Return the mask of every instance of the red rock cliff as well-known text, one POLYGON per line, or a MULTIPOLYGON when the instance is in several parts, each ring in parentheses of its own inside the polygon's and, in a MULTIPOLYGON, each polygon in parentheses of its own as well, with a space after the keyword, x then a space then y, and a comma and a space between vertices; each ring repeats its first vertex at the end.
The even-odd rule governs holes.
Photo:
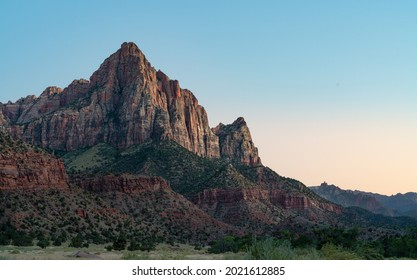
POLYGON ((117 191, 130 194, 139 194, 143 192, 154 192, 161 191, 170 192, 172 191, 167 181, 159 177, 152 177, 138 176, 125 174, 118 176, 113 175, 99 176, 88 178, 79 178, 74 180, 75 184, 87 190, 97 192, 102 192, 117 191))
POLYGON ((62 189, 67 188, 68 180, 63 163, 59 160, 50 155, 43 152, 34 150, 33 148, 21 142, 13 140, 10 136, 0 131, 0 189, 33 189, 58 188, 62 189))

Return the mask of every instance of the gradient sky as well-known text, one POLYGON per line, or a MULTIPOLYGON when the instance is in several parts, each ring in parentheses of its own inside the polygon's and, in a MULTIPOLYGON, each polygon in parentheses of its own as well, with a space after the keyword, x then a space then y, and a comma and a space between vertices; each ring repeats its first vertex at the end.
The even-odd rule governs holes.
POLYGON ((75 79, 89 77, 109 55, 117 50, 124 41, 134 41, 154 66, 193 92, 208 112, 211 126, 216 126, 219 122, 230 123, 239 116, 245 117, 263 162, 281 175, 298 179, 307 185, 317 185, 324 181, 346 188, 390 194, 417 190, 417 1, 312 1, 183 1, 7 1, 0 1, 0 77, 0 102, 14 101, 29 94, 39 95, 48 85, 64 87, 75 79))

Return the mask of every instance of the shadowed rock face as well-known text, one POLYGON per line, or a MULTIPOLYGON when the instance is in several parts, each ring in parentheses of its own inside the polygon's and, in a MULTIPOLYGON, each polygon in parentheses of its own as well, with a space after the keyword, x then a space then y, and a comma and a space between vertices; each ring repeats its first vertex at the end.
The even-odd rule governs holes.
MULTIPOLYGON (((253 188, 243 189, 234 188, 232 189, 213 189, 205 190, 192 197, 191 200, 208 213, 215 218, 230 224, 242 226, 243 225, 249 225, 258 222, 264 225, 276 225, 284 220, 297 211, 301 211, 307 216, 314 213, 314 217, 310 220, 327 220, 326 216, 330 213, 340 214, 342 208, 334 204, 310 198, 301 194, 291 194, 282 190, 274 189, 253 188)), ((258 224, 258 231, 262 227, 258 224)))
POLYGON ((222 157, 227 159, 230 161, 236 161, 242 163, 246 165, 254 166, 261 165, 261 160, 258 154, 258 150, 253 143, 251 135, 248 127, 244 119, 241 117, 229 125, 219 124, 217 127, 212 129, 215 134, 219 137, 219 141, 220 153, 222 157))
POLYGON ((22 142, 16 141, 6 134, 0 131, 0 190, 29 189, 46 189, 51 188, 66 189, 68 185, 68 178, 63 164, 61 161, 46 153, 37 151, 22 142))
POLYGON ((15 103, 0 104, 5 119, 0 122, 8 123, 12 134, 34 145, 55 150, 69 151, 80 148, 87 147, 103 142, 122 148, 152 140, 158 140, 168 138, 173 140, 189 150, 201 156, 208 157, 219 157, 218 137, 209 129, 207 115, 204 109, 190 91, 180 88, 178 81, 169 79, 164 73, 155 70, 135 44, 131 43, 124 43, 118 51, 105 60, 98 70, 94 72, 89 81, 85 80, 76 80, 63 90, 56 87, 49 87, 38 97, 31 96, 21 99, 15 103))

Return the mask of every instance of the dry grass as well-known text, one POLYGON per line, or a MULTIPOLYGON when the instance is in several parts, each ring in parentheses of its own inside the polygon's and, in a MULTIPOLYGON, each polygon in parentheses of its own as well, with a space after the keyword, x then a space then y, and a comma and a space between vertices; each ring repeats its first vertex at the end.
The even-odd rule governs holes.
POLYGON ((102 259, 109 260, 129 259, 132 260, 137 259, 152 260, 191 260, 232 259, 241 259, 244 257, 244 253, 208 254, 206 248, 199 250, 195 250, 193 245, 177 244, 173 246, 166 244, 159 244, 156 249, 156 250, 148 252, 138 251, 108 251, 105 249, 105 245, 92 245, 88 248, 71 248, 66 245, 58 247, 51 246, 44 249, 36 246, 27 247, 5 246, 0 246, 0 260, 64 260, 77 259, 74 255, 81 250, 97 256, 102 259))

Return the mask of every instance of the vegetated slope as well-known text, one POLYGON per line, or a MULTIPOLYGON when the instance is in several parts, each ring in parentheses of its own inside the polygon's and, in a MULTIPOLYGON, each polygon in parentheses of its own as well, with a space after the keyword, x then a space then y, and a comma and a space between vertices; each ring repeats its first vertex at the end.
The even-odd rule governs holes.
POLYGON ((22 240, 45 239, 60 243, 77 236, 84 241, 96 243, 112 242, 120 238, 156 242, 163 241, 196 242, 205 244, 211 240, 227 234, 242 234, 239 230, 215 220, 182 196, 172 191, 168 183, 163 178, 126 175, 95 177, 85 177, 72 180, 70 184, 62 162, 46 152, 14 139, 4 132, 0 132, 0 148, 2 152, 0 156, 0 214, 0 226, 2 230, 0 237, 0 244, 22 244, 22 240))
POLYGON ((275 227, 292 215, 303 216, 306 222, 312 221, 333 219, 333 214, 340 212, 340 207, 334 205, 314 194, 298 181, 280 176, 268 168, 261 165, 252 166, 229 162, 227 159, 215 159, 199 157, 172 141, 162 141, 133 146, 127 149, 119 150, 103 144, 91 148, 87 150, 75 151, 66 154, 63 158, 70 171, 70 176, 76 177, 85 174, 119 174, 128 173, 162 177, 170 183, 173 190, 182 194, 213 217, 226 223, 238 226, 246 230, 266 231, 275 227))
POLYGON ((398 215, 403 215, 412 217, 417 218, 417 193, 410 192, 403 194, 399 193, 391 196, 384 195, 373 193, 357 191, 353 191, 356 193, 362 193, 373 197, 380 203, 386 207, 388 207, 397 211, 398 215))
MULTIPOLYGON (((0 190, 0 224, 7 224, 34 237, 44 236, 53 240, 59 239, 63 242, 80 233, 88 243, 95 243, 114 242, 120 235, 127 239, 151 239, 155 242, 167 241, 174 242, 194 242, 203 244, 227 234, 240 235, 241 231, 237 230, 230 226, 215 220, 183 197, 172 191, 166 182, 166 188, 159 190, 153 189, 156 183, 152 177, 148 186, 132 184, 128 187, 112 189, 115 181, 126 180, 126 176, 118 176, 114 178, 105 177, 98 183, 104 185, 108 190, 95 191, 73 186, 66 190, 61 189, 26 190, 0 190), (137 192, 132 192, 127 189, 137 190, 143 188, 137 192)), ((88 182, 89 178, 83 178, 84 183, 88 182)))
POLYGON ((417 227, 417 220, 414 218, 406 216, 391 217, 379 214, 373 213, 365 209, 358 207, 347 207, 343 209, 343 214, 340 221, 342 225, 354 227, 356 226, 367 227, 374 227, 384 229, 394 229, 396 233, 402 233, 404 228, 411 227, 417 227))

